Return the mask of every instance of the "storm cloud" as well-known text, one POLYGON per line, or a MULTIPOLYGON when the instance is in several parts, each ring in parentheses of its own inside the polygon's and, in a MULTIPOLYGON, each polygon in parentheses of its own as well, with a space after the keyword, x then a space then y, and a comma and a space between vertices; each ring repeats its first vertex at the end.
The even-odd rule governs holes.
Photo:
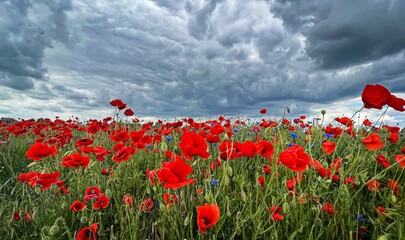
MULTIPOLYGON (((278 0, 266 1, 248 0, 244 1, 228 0, 188 0, 108 1, 104 0, 68 1, 0 1, 0 50, 0 90, 10 92, 0 106, 0 113, 5 115, 30 113, 39 116, 43 114, 69 116, 73 114, 87 117, 108 115, 113 111, 107 102, 120 97, 141 116, 162 118, 192 116, 214 117, 220 114, 230 115, 257 116, 260 108, 266 107, 273 116, 281 116, 285 105, 289 105, 295 114, 319 115, 319 109, 331 108, 330 113, 337 115, 346 114, 362 104, 359 97, 366 83, 381 83, 399 96, 405 92, 405 71, 404 67, 405 29, 401 23, 405 21, 405 3, 401 1, 319 1, 296 1, 278 0)), ((392 121, 405 123, 402 114, 389 112, 392 121)))

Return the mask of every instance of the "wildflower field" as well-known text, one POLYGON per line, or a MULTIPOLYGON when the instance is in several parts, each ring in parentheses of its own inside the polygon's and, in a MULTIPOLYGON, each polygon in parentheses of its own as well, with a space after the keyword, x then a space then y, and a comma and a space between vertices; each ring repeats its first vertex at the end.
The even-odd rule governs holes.
MULTIPOLYGON (((405 183, 405 142, 403 132, 398 126, 390 126, 371 121, 355 122, 354 116, 336 117, 333 122, 314 121, 303 116, 284 117, 278 120, 267 117, 268 110, 260 109, 262 120, 255 122, 245 119, 219 117, 213 120, 199 121, 189 118, 171 122, 145 122, 132 117, 135 113, 118 98, 110 102, 117 114, 101 120, 92 119, 83 123, 75 119, 66 120, 56 119, 23 120, 13 123, 0 123, 0 239, 381 239, 405 239, 405 196, 403 187, 405 183)), ((372 108, 378 111, 385 106, 404 112, 404 100, 393 95, 381 85, 367 85, 362 94, 364 108, 372 108)))

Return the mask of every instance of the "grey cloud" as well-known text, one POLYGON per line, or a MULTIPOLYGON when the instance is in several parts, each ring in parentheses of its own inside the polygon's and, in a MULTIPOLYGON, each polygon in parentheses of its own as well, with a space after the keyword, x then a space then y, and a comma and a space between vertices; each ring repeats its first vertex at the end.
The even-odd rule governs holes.
POLYGON ((278 1, 271 7, 271 11, 276 15, 283 19, 285 25, 294 31, 300 31, 303 35, 307 37, 307 45, 306 49, 308 56, 314 59, 319 66, 325 69, 332 69, 346 67, 369 62, 387 56, 393 55, 405 50, 405 25, 401 23, 405 22, 405 2, 401 1, 350 1, 346 0, 332 1, 278 1))
POLYGON ((68 40, 68 35, 66 25, 66 16, 65 11, 69 10, 70 1, 61 0, 59 1, 31 1, 27 0, 15 1, 9 1, 5 0, 0 3, 0 13, 2 21, 0 23, 0 53, 0 73, 9 80, 3 81, 4 85, 17 89, 24 90, 34 87, 32 81, 36 79, 46 80, 45 75, 46 69, 42 64, 45 49, 52 47, 52 40, 59 40, 66 43, 68 40))

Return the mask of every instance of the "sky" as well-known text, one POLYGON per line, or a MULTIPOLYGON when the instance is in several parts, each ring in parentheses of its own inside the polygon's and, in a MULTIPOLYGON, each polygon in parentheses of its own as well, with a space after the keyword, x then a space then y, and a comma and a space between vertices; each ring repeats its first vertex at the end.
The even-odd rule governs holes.
MULTIPOLYGON (((152 0, 0 0, 0 116, 20 118, 59 117, 66 118, 74 116, 84 119, 109 117, 115 112, 109 101, 120 98, 143 119, 166 119, 188 117, 216 117, 220 115, 242 117, 260 117, 259 109, 266 108, 268 117, 281 118, 286 106, 291 110, 288 119, 305 114, 308 118, 319 117, 322 109, 326 110, 326 117, 330 121, 335 117, 350 116, 362 106, 361 94, 366 84, 381 84, 397 96, 405 99, 405 9, 405 1, 397 0, 152 0)), ((405 126, 405 113, 389 109, 383 119, 387 124, 405 126)), ((358 122, 366 117, 375 121, 384 110, 369 109, 354 118, 358 122)))

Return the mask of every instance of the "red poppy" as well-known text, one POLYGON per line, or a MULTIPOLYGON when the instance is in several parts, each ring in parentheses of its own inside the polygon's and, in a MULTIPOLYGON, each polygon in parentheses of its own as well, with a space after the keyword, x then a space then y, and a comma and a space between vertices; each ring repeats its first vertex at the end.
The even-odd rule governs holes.
POLYGON ((199 135, 193 132, 184 132, 182 136, 181 140, 179 143, 180 148, 182 152, 182 155, 188 160, 192 160, 193 156, 198 156, 202 158, 207 158, 211 155, 207 151, 207 144, 202 136, 199 135))
POLYGON ((323 149, 327 155, 329 155, 335 151, 336 145, 334 142, 331 142, 327 141, 322 144, 323 149))
POLYGON ((150 198, 146 200, 141 203, 139 207, 141 211, 148 211, 152 210, 152 209, 154 205, 154 201, 150 198))
POLYGON ((30 159, 36 161, 40 161, 42 158, 52 156, 56 154, 57 153, 57 149, 53 145, 50 147, 46 144, 39 143, 35 143, 30 147, 26 153, 26 156, 30 159))
POLYGON ((394 144, 398 142, 399 140, 399 134, 394 132, 391 132, 389 137, 387 137, 387 139, 390 143, 394 144))
POLYGON ((212 143, 219 143, 220 141, 220 139, 218 135, 210 134, 206 137, 207 142, 212 143))
POLYGON ((377 157, 377 163, 385 167, 386 168, 390 167, 390 163, 388 159, 386 159, 383 155, 379 154, 377 157))
POLYGON ((380 206, 376 207, 376 209, 383 217, 386 213, 386 211, 384 207, 380 206))
POLYGON ((322 206, 321 211, 323 212, 327 212, 329 215, 333 215, 335 211, 334 212, 334 208, 332 204, 328 202, 327 202, 322 206))
POLYGON ((78 231, 76 238, 76 240, 98 240, 97 231, 98 227, 98 223, 95 223, 91 224, 90 228, 88 227, 87 226, 78 231))
POLYGON ((92 187, 88 187, 85 191, 84 201, 85 200, 87 202, 94 198, 96 198, 96 199, 102 194, 100 188, 96 186, 90 186, 92 187))
POLYGON ((126 130, 122 131, 116 131, 110 135, 110 139, 114 141, 115 142, 125 142, 129 139, 129 135, 126 130))
POLYGON ((377 150, 383 147, 384 145, 380 138, 378 134, 374 133, 373 133, 368 136, 362 139, 362 143, 365 145, 368 150, 377 150))
POLYGON ((264 108, 260 110, 261 115, 262 114, 266 114, 267 112, 268 111, 264 108))
POLYGON ((134 114, 133 110, 130 108, 129 108, 125 110, 124 113, 125 116, 133 116, 134 114))
POLYGON ((399 195, 399 190, 400 184, 396 181, 392 179, 391 178, 387 185, 389 189, 390 188, 393 191, 395 195, 399 195))
POLYGON ((378 84, 375 85, 367 84, 363 91, 362 96, 362 100, 365 104, 364 107, 368 109, 372 108, 381 109, 385 105, 387 100, 391 97, 391 95, 390 91, 383 86, 378 84))
POLYGON ((73 202, 69 208, 72 212, 77 212, 82 210, 87 207, 86 206, 83 202, 82 202, 78 200, 74 201, 76 202, 73 202))
POLYGON ((216 203, 211 204, 205 203, 204 206, 198 206, 197 209, 197 224, 199 229, 201 233, 206 234, 206 229, 209 228, 213 227, 218 221, 220 217, 220 210, 216 203))
POLYGON ((369 128, 372 124, 372 123, 369 119, 365 119, 363 122, 363 123, 365 126, 369 126, 369 128))
POLYGON ((116 100, 113 100, 109 103, 113 106, 116 107, 120 110, 122 110, 126 108, 126 104, 124 103, 119 99, 114 99, 116 100))
POLYGON ((371 180, 367 182, 367 186, 369 190, 375 192, 379 192, 379 188, 380 184, 378 181, 374 180, 371 180))
POLYGON ((261 176, 258 178, 258 182, 260 186, 264 189, 265 187, 265 180, 264 176, 261 176))
POLYGON ((107 208, 110 202, 110 200, 106 195, 102 194, 100 194, 96 201, 93 205, 93 209, 97 210, 101 208, 105 209, 106 208, 107 208))
POLYGON ((300 146, 299 145, 295 145, 289 148, 288 148, 281 153, 279 158, 282 163, 288 168, 295 172, 302 172, 306 170, 306 169, 309 165, 311 161, 309 155, 305 153, 304 149, 300 146))
POLYGON ((219 135, 225 132, 225 128, 220 124, 219 123, 215 124, 211 129, 210 132, 215 135, 219 135))
POLYGON ((347 117, 341 117, 343 118, 336 117, 335 120, 343 125, 350 127, 353 125, 353 121, 347 117))
POLYGON ((271 220, 274 221, 280 221, 284 219, 284 218, 280 213, 282 209, 281 206, 271 206, 270 210, 271 214, 271 220))
POLYGON ((164 183, 164 188, 174 189, 182 187, 188 184, 192 184, 195 183, 195 179, 186 179, 189 174, 193 171, 192 167, 188 165, 180 158, 181 159, 176 159, 175 161, 169 162, 165 162, 162 164, 162 168, 157 172, 157 175, 161 183, 164 183))
POLYGON ((400 168, 405 168, 405 154, 400 154, 402 155, 395 155, 394 158, 396 162, 400 162, 399 163, 400 168))
POLYGON ((131 155, 135 153, 135 150, 133 146, 128 146, 130 147, 123 147, 119 150, 118 151, 112 158, 112 160, 119 164, 122 160, 127 161, 128 161, 131 156, 131 155))
POLYGON ((256 150, 257 154, 265 158, 270 160, 271 162, 274 152, 274 147, 270 142, 265 140, 262 140, 256 143, 256 150))
POLYGON ((81 138, 77 140, 75 144, 76 147, 80 147, 87 146, 93 143, 93 139, 89 138, 81 138))
POLYGON ((90 162, 90 158, 86 156, 84 156, 79 153, 74 153, 63 158, 62 163, 61 165, 67 167, 73 167, 76 171, 80 165, 81 166, 84 168, 86 168, 90 162))
POLYGON ((59 181, 60 172, 55 172, 53 173, 35 174, 28 179, 27 178, 28 185, 32 186, 33 188, 37 186, 37 185, 41 186, 42 190, 45 190, 49 188, 54 184, 58 184, 64 182, 60 180, 59 181))
POLYGON ((133 197, 134 196, 132 196, 128 194, 126 194, 123 198, 122 200, 124 204, 128 205, 132 207, 134 205, 135 201, 133 197))
POLYGON ((172 194, 164 193, 164 194, 163 198, 165 203, 166 203, 166 208, 168 209, 171 203, 172 204, 176 204, 178 202, 178 198, 176 194, 172 194))
POLYGON ((386 100, 386 104, 387 104, 391 107, 398 111, 404 112, 405 111, 404 107, 405 103, 405 100, 401 98, 399 98, 393 95, 392 95, 386 100))

